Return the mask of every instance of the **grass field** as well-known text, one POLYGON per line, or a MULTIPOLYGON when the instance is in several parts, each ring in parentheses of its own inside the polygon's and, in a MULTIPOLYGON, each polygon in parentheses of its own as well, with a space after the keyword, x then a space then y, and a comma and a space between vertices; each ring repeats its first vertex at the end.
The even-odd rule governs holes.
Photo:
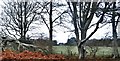
POLYGON ((72 53, 73 54, 77 55, 78 53, 78 51, 77 46, 53 46, 53 52, 55 53, 68 55, 72 53))
MULTIPOLYGON (((59 54, 63 54, 68 55, 72 54, 73 55, 78 55, 78 51, 77 46, 53 46, 53 52, 59 54)), ((92 49, 90 48, 91 47, 86 46, 86 49, 88 53, 86 54, 89 55, 90 55, 90 53, 92 50, 93 49, 96 49, 97 48, 96 56, 100 56, 101 58, 101 56, 104 57, 104 56, 108 56, 112 55, 113 50, 112 47, 92 47, 92 49)), ((120 47, 118 47, 119 55, 120 53, 120 47)))

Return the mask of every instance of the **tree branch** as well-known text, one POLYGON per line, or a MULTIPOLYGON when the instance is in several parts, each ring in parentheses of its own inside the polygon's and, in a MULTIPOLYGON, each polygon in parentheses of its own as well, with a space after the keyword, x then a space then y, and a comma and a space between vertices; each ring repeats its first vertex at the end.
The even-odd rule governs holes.
POLYGON ((67 13, 67 11, 62 12, 58 17, 57 17, 52 21, 54 22, 59 18, 65 13, 67 13))

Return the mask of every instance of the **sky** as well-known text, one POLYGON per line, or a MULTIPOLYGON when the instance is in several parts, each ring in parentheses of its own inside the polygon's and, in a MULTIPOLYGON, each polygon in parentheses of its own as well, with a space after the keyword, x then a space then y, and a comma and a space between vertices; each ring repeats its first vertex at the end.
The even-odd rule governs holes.
MULTIPOLYGON (((57 40, 59 44, 60 43, 66 43, 68 38, 75 37, 75 34, 72 32, 63 32, 66 30, 63 29, 58 30, 57 32, 53 32, 53 37, 54 35, 53 40, 57 40)), ((105 38, 106 34, 110 35, 111 37, 112 33, 110 29, 112 28, 110 24, 105 25, 103 28, 98 29, 98 31, 89 39, 94 39, 94 38, 98 39, 105 38)), ((32 34, 44 32, 48 37, 48 31, 46 26, 41 26, 43 27, 39 26, 37 27, 39 28, 33 29, 32 28, 32 32, 28 32, 28 34, 32 34)), ((87 33, 88 36, 92 31, 93 31, 94 27, 90 29, 89 29, 87 33)), ((95 21, 98 20, 98 18, 94 18, 92 23, 93 23, 97 22, 95 21)), ((0 0, 0 4, 2 5, 2 3, 3 5, 2 0, 0 0)), ((1 9, 1 8, 0 7, 0 9, 1 9)), ((1 12, 1 11, 0 10, 0 12, 1 12)), ((72 26, 72 28, 73 28, 73 27, 72 26)))

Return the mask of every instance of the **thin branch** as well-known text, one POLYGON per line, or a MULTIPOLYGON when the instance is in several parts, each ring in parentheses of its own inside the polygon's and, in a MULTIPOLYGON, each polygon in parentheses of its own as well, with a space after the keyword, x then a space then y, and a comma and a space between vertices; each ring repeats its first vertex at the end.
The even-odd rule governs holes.
POLYGON ((50 29, 47 23, 46 22, 45 18, 41 15, 41 17, 43 20, 43 21, 47 27, 49 31, 49 29, 50 29))
POLYGON ((65 13, 67 13, 67 11, 62 12, 58 17, 57 17, 52 21, 54 22, 59 18, 65 13))
POLYGON ((17 37, 9 31, 10 30, 6 28, 7 32, 11 35, 13 35, 17 40, 17 37))
POLYGON ((116 25, 115 27, 117 27, 120 17, 120 16, 117 18, 116 25))
POLYGON ((26 31, 27 32, 31 23, 33 22, 36 15, 36 13, 35 13, 30 21, 27 25, 26 28, 27 28, 26 31))
POLYGON ((72 14, 73 16, 73 12, 72 9, 70 5, 70 2, 67 2, 67 3, 72 14))

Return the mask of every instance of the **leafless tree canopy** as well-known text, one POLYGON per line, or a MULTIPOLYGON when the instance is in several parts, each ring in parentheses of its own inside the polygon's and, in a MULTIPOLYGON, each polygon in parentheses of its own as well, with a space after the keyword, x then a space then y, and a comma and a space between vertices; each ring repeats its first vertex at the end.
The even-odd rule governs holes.
POLYGON ((25 2, 11 2, 5 3, 5 6, 3 6, 3 10, 4 8, 2 15, 1 19, 2 19, 3 24, 2 24, 9 34, 17 38, 19 35, 19 38, 21 38, 25 39, 26 38, 26 34, 28 30, 29 32, 29 28, 32 22, 37 20, 37 16, 34 12, 38 10, 40 8, 37 3, 32 3, 27 1, 25 2))

